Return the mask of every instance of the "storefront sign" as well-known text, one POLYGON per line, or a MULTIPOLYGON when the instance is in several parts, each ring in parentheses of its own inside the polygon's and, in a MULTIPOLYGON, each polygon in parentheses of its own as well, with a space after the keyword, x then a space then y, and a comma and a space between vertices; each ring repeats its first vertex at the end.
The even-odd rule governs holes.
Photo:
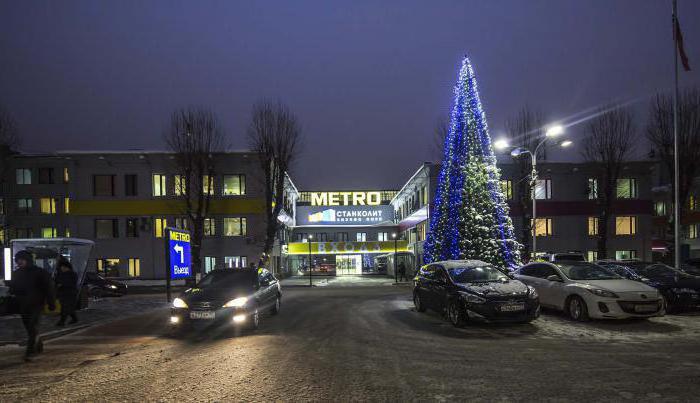
POLYGON ((381 205, 381 193, 378 191, 341 191, 337 192, 310 192, 312 206, 366 206, 381 205))
POLYGON ((173 228, 167 228, 168 253, 167 254, 169 271, 171 279, 178 279, 187 278, 192 275, 190 235, 189 232, 173 228))
POLYGON ((305 242, 288 243, 288 253, 291 255, 298 255, 309 254, 309 247, 310 245, 312 254, 346 254, 369 253, 393 253, 396 245, 396 252, 403 252, 408 251, 407 240, 397 240, 395 245, 394 241, 360 242, 311 242, 310 244, 305 242))
POLYGON ((297 225, 328 225, 332 226, 353 225, 374 225, 393 220, 393 208, 389 205, 378 205, 376 206, 341 206, 333 208, 329 208, 308 206, 297 206, 296 217, 297 225))

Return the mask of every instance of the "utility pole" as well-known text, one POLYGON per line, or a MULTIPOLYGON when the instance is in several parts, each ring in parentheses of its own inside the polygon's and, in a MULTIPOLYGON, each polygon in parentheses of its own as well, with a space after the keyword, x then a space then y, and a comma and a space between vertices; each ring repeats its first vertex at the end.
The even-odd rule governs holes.
POLYGON ((681 245, 680 240, 680 214, 679 185, 679 157, 678 134, 678 64, 677 9, 677 0, 672 0, 672 7, 673 41, 674 67, 674 85, 673 108, 673 137, 674 159, 674 256, 675 268, 680 268, 681 259, 680 252, 681 245))

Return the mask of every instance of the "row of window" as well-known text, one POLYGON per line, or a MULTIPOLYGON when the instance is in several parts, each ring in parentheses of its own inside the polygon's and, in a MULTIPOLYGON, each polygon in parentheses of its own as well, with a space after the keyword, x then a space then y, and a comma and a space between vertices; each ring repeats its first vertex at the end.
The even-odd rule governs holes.
MULTIPOLYGON (((615 219, 615 235, 623 236, 628 235, 634 235, 637 233, 638 221, 638 217, 634 216, 617 216, 615 219)), ((553 227, 553 218, 545 217, 536 218, 534 229, 537 236, 551 236, 554 234, 553 227)), ((588 217, 588 236, 598 236, 598 227, 599 221, 598 217, 588 217)))
MULTIPOLYGON (((34 183, 33 172, 32 168, 20 168, 16 170, 16 184, 21 185, 28 185, 34 183)), ((55 179, 54 168, 37 168, 38 177, 36 183, 41 184, 52 184, 56 183, 55 179)), ((70 178, 68 168, 63 168, 62 175, 62 183, 69 183, 70 178)))
MULTIPOLYGON (((99 258, 96 260, 97 272, 106 277, 141 277, 140 258, 130 258, 125 259, 117 258, 99 258)), ((223 257, 223 267, 217 267, 217 257, 211 256, 202 256, 202 262, 207 273, 218 268, 244 268, 248 266, 247 256, 227 256, 223 257)))
MULTIPOLYGON (((617 180, 616 189, 616 198, 621 199, 634 199, 638 198, 638 186, 636 178, 622 178, 617 180)), ((538 179, 535 188, 535 198, 538 200, 547 200, 552 198, 552 179, 538 179)), ((503 179, 500 182, 501 188, 506 200, 513 200, 513 180, 503 179)), ((598 199, 598 180, 594 178, 588 178, 588 199, 598 199)))
MULTIPOLYGON (((39 210, 41 214, 53 215, 57 213, 58 198, 43 197, 39 199, 39 210)), ((22 214, 29 214, 33 213, 34 204, 32 198, 19 198, 17 201, 17 213, 22 214)), ((70 199, 66 197, 62 199, 63 205, 62 211, 66 214, 70 214, 70 199)))
MULTIPOLYGON (((349 232, 338 232, 334 234, 322 233, 307 234, 309 233, 296 233, 294 236, 294 242, 309 242, 309 235, 312 235, 311 241, 316 242, 345 242, 349 241, 349 232)), ((388 232, 378 232, 376 241, 388 241, 393 240, 393 236, 388 232)), ((368 240, 367 232, 357 232, 355 235, 355 242, 367 242, 368 240)), ((370 241, 375 241, 374 239, 370 239, 370 241)))
MULTIPOLYGON (((181 196, 187 194, 187 177, 183 175, 171 175, 172 179, 172 187, 168 187, 168 175, 164 174, 156 173, 152 175, 152 185, 151 194, 155 197, 163 197, 168 195, 181 196)), ((221 175, 221 194, 227 196, 246 195, 246 182, 245 175, 239 174, 221 175)), ((116 192, 115 187, 116 175, 93 175, 93 196, 115 196, 116 192)), ((139 192, 138 187, 138 176, 135 174, 126 174, 124 177, 124 196, 137 196, 139 192)), ((212 195, 216 194, 216 182, 214 176, 205 175, 202 179, 201 184, 204 193, 212 195)))
MULTIPOLYGON (((219 230, 217 223, 218 219, 212 218, 204 218, 203 232, 204 236, 215 236, 219 235, 230 237, 247 236, 247 218, 243 217, 225 217, 219 222, 222 224, 219 230)), ((98 239, 120 238, 119 219, 113 218, 108 219, 95 219, 95 238, 98 239)), ((144 231, 148 231, 150 224, 149 219, 145 218, 127 218, 125 224, 125 236, 128 238, 135 238, 140 237, 140 233, 144 231)), ((153 232, 153 236, 158 238, 163 237, 166 227, 168 227, 168 218, 154 218, 152 228, 153 232)), ((188 219, 181 217, 175 217, 171 223, 177 228, 184 229, 189 229, 188 219)))
MULTIPOLYGON (((636 259, 637 257, 637 250, 615 250, 615 260, 619 260, 636 259)), ((591 251, 587 251, 586 255, 587 261, 592 262, 598 260, 598 251, 593 250, 591 251)))

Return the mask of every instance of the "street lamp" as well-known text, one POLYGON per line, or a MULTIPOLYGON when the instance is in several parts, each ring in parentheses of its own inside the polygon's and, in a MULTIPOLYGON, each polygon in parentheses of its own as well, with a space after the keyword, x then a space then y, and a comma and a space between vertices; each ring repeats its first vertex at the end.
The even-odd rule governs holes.
POLYGON ((397 254, 397 235, 396 233, 392 233, 392 237, 394 241, 394 262, 393 266, 395 277, 395 284, 397 284, 398 283, 397 268, 398 259, 397 254))
MULTIPOLYGON (((537 217, 536 208, 536 188, 538 176, 537 167, 537 157, 539 149, 548 139, 557 137, 564 133, 564 128, 559 125, 549 126, 545 133, 545 137, 537 144, 533 152, 525 147, 516 147, 512 148, 510 154, 513 158, 517 158, 528 153, 531 157, 531 162, 532 166, 531 177, 532 219, 532 260, 534 260, 536 255, 536 221, 537 217)), ((498 150, 504 150, 510 147, 506 139, 500 139, 494 142, 494 147, 498 150)), ((561 140, 556 144, 564 148, 573 144, 572 140, 561 140)))
POLYGON ((309 262, 308 266, 309 272, 309 286, 312 287, 312 247, 311 245, 313 237, 313 233, 308 235, 308 240, 307 242, 309 246, 308 250, 309 254, 309 262))

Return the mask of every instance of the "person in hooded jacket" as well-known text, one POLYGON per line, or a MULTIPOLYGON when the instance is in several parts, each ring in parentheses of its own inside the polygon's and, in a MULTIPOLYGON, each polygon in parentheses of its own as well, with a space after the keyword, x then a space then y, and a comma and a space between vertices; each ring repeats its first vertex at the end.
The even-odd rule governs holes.
POLYGON ((56 325, 60 327, 64 326, 69 315, 71 320, 68 324, 76 323, 78 319, 76 314, 76 310, 78 291, 77 283, 78 277, 71 264, 68 260, 61 258, 58 262, 55 280, 56 286, 56 296, 60 303, 61 312, 59 321, 56 325))
POLYGON ((35 265, 32 254, 26 250, 21 250, 15 256, 15 262, 18 268, 12 274, 12 279, 9 284, 10 294, 15 296, 17 307, 28 336, 25 357, 27 359, 43 350, 43 345, 40 340, 37 344, 38 326, 42 310, 46 303, 51 311, 55 310, 55 291, 53 282, 49 273, 35 265))

